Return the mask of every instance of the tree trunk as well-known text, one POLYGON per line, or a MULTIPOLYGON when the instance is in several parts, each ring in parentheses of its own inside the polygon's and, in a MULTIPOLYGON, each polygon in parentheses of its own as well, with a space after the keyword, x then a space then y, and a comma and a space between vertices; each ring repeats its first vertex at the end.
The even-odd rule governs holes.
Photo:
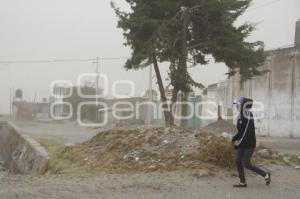
POLYGON ((176 113, 176 108, 173 113, 173 111, 175 103, 177 103, 178 97, 178 92, 179 92, 178 88, 174 87, 172 94, 171 110, 172 116, 170 120, 171 124, 174 125, 174 116, 176 113))
POLYGON ((163 104, 164 114, 165 124, 166 126, 170 126, 172 125, 171 121, 172 115, 170 111, 170 109, 167 100, 163 83, 160 72, 157 60, 155 56, 153 56, 153 63, 155 71, 158 84, 161 97, 161 100, 163 104))
MULTIPOLYGON (((181 123, 181 127, 187 127, 188 125, 188 120, 186 118, 188 115, 188 105, 186 104, 182 104, 182 108, 181 112, 182 110, 181 118, 182 116, 181 123)), ((183 93, 182 103, 183 101, 184 103, 187 102, 187 93, 183 93)))

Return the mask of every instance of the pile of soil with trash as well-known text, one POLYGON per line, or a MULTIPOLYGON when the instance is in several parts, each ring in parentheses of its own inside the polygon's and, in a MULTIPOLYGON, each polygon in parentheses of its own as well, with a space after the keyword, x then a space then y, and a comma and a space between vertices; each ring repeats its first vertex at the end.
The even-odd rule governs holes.
POLYGON ((4 161, 2 157, 1 156, 0 154, 0 181, 1 179, 1 178, 7 174, 8 172, 8 170, 4 161))
POLYGON ((202 128, 202 131, 209 132, 207 133, 220 134, 227 133, 233 135, 237 133, 237 129, 235 125, 231 122, 224 120, 219 120, 202 128))
MULTIPOLYGON (((234 130, 234 126, 226 121, 219 121, 202 129, 192 129, 172 127, 168 128, 154 128, 150 129, 140 128, 127 129, 121 128, 106 131, 100 133, 87 142, 61 148, 52 153, 49 165, 48 173, 70 173, 86 171, 90 173, 98 172, 113 173, 147 172, 158 171, 195 170, 205 169, 214 173, 215 169, 226 169, 232 172, 235 167, 235 151, 231 144, 232 131, 234 130), (221 133, 221 129, 231 133, 221 133)), ((264 162, 277 163, 278 161, 285 162, 286 157, 272 150, 259 147, 252 160, 256 163, 264 162)), ((289 157, 293 161, 295 158, 289 157)))
POLYGON ((103 132, 100 133, 90 140, 84 143, 66 147, 57 151, 53 156, 48 169, 54 172, 63 172, 63 165, 70 165, 67 167, 79 167, 91 172, 105 172, 112 173, 165 171, 173 171, 183 169, 212 169, 219 167, 230 169, 234 168, 234 160, 235 152, 231 145, 230 140, 214 134, 205 132, 201 130, 196 130, 170 127, 172 128, 161 128, 145 129, 141 128, 131 129, 116 129, 103 132))

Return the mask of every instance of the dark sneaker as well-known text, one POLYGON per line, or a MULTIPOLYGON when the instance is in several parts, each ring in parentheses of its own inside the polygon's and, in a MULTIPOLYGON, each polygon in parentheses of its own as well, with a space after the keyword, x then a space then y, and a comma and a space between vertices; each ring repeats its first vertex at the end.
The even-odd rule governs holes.
POLYGON ((271 174, 272 173, 268 172, 265 178, 266 185, 269 186, 271 182, 271 174))
POLYGON ((247 184, 245 183, 237 183, 239 184, 234 184, 233 187, 236 188, 246 188, 247 186, 247 184))

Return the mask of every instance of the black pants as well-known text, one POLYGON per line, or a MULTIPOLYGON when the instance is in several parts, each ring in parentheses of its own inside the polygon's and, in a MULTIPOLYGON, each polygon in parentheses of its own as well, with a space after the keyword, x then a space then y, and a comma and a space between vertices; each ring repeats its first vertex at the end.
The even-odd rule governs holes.
POLYGON ((266 176, 266 172, 252 164, 251 161, 252 156, 255 149, 253 148, 239 148, 237 152, 236 163, 237 169, 239 174, 240 182, 242 183, 246 183, 246 181, 244 171, 244 167, 264 177, 266 176))

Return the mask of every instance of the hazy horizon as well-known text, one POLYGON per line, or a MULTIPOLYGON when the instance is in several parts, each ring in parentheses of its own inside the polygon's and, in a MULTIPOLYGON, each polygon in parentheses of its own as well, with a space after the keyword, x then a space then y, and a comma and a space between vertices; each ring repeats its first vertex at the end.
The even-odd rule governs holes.
MULTIPOLYGON (((117 18, 113 10, 110 6, 110 0, 90 0, 86 1, 74 0, 54 0, 50 1, 32 0, 12 0, 8 1, 0 0, 0 24, 2 28, 0 35, 0 61, 47 60, 94 59, 98 56, 102 58, 113 57, 130 57, 130 48, 123 46, 124 41, 121 30, 117 28, 117 18)), ((10 93, 11 89, 22 88, 25 100, 32 101, 36 93, 38 102, 44 97, 49 97, 49 91, 50 83, 54 80, 69 80, 75 84, 78 74, 95 72, 95 64, 91 62, 82 62, 80 63, 48 63, 26 64, 0 64, 0 113, 8 113, 10 93)), ((295 24, 300 17, 300 0, 255 0, 253 4, 237 23, 248 21, 258 23, 257 29, 248 40, 259 40, 264 41, 267 49, 271 49, 294 44, 295 24)), ((149 70, 137 71, 126 71, 123 67, 125 59, 118 59, 114 60, 100 60, 100 73, 108 74, 110 87, 115 80, 131 80, 138 86, 134 96, 138 96, 149 87, 149 70)), ((212 64, 191 69, 191 72, 196 80, 206 85, 226 79, 225 74, 227 70, 225 65, 212 63, 212 64)), ((163 80, 167 77, 168 65, 163 64, 162 70, 163 80)), ((127 7, 123 0, 115 0, 116 4, 123 8, 127 7)), ((158 91, 155 78, 152 85, 158 91)))

